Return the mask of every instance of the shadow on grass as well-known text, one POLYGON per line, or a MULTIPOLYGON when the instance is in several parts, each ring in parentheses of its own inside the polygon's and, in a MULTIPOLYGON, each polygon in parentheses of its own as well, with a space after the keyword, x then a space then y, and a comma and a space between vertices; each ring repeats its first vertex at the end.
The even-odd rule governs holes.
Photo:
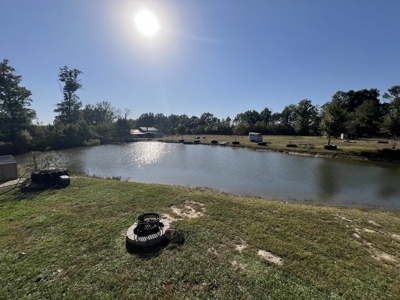
POLYGON ((24 200, 31 200, 45 191, 51 189, 51 187, 30 188, 23 186, 17 186, 4 191, 0 190, 0 197, 4 199, 0 199, 0 203, 10 202, 8 201, 18 202, 24 200), (7 193, 8 194, 13 191, 14 191, 14 197, 8 197, 7 193))
POLYGON ((160 255, 165 248, 171 243, 167 239, 156 245, 147 247, 145 247, 135 246, 126 242, 126 248, 129 254, 137 256, 137 257, 142 259, 149 260, 156 257, 160 255))

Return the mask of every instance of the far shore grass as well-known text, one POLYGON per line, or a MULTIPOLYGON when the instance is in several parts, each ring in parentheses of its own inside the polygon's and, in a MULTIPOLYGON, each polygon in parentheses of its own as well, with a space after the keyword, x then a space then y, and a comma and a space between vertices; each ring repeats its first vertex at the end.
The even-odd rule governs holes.
MULTIPOLYGON (((285 152, 289 152, 295 154, 340 157, 355 159, 365 159, 386 161, 396 163, 400 163, 400 151, 391 151, 392 143, 390 138, 361 138, 357 140, 344 140, 333 138, 330 143, 337 146, 338 150, 326 150, 322 148, 327 143, 327 139, 319 136, 301 136, 279 135, 263 135, 263 139, 268 145, 262 146, 248 140, 248 136, 224 135, 183 135, 184 142, 194 142, 196 137, 200 137, 200 144, 210 145, 212 140, 218 141, 218 144, 222 142, 229 142, 226 146, 235 147, 243 147, 258 150, 285 152), (288 143, 297 144, 313 144, 315 148, 301 147, 287 147, 288 143), (235 141, 241 143, 237 145, 231 144, 235 141)), ((160 139, 152 139, 167 142, 174 142, 178 143, 182 135, 170 135, 160 139)))
POLYGON ((270 201, 262 198, 236 196, 208 189, 117 181, 85 177, 72 177, 70 186, 64 189, 26 190, 15 189, 7 193, 0 189, 0 299, 398 299, 400 292, 400 211, 369 211, 360 208, 328 207, 270 201), (143 250, 126 248, 125 239, 126 231, 133 223, 136 216, 149 210, 177 218, 172 224, 186 232, 189 236, 183 245, 169 244, 143 250), (178 210, 202 212, 195 218, 179 217, 178 210))

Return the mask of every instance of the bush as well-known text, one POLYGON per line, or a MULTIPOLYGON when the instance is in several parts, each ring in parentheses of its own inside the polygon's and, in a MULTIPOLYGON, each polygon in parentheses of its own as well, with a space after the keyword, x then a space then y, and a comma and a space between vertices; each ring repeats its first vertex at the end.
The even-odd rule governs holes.
POLYGON ((23 130, 17 133, 13 143, 14 143, 15 146, 18 153, 24 153, 28 151, 33 139, 29 132, 27 130, 23 130))
POLYGON ((17 153, 17 149, 16 148, 12 143, 0 142, 0 155, 11 155, 17 153))
POLYGON ((101 144, 100 141, 100 139, 90 139, 84 142, 84 146, 97 146, 101 144))
POLYGON ((389 159, 400 160, 400 149, 394 150, 395 149, 384 148, 386 149, 382 149, 378 150, 378 157, 389 159))

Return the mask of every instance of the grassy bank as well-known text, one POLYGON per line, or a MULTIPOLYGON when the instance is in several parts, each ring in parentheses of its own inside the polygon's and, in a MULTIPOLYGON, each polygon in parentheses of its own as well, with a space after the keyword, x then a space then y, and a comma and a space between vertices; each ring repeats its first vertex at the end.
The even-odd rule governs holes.
MULTIPOLYGON (((327 143, 327 139, 316 136, 286 136, 264 135, 263 138, 267 145, 261 146, 249 141, 247 136, 207 135, 199 135, 201 144, 211 144, 212 139, 221 142, 230 142, 227 146, 236 147, 242 147, 261 150, 267 150, 283 152, 287 152, 308 155, 318 155, 336 157, 341 157, 359 159, 382 160, 391 162, 400 163, 400 151, 393 151, 390 149, 391 145, 390 139, 362 139, 351 141, 345 141, 338 139, 334 139, 330 142, 337 145, 338 150, 327 150, 323 149, 323 145, 327 143), (314 149, 300 147, 294 148, 285 146, 289 143, 298 144, 314 144, 314 149), (236 140, 241 143, 238 145, 233 145, 232 142, 236 140)), ((182 136, 169 136, 159 140, 166 141, 178 142, 182 136)), ((196 135, 184 135, 185 142, 194 142, 196 135)))
POLYGON ((397 299, 400 292, 400 213, 290 204, 259 199, 233 196, 209 190, 75 177, 67 189, 34 191, 14 190, 0 196, 0 299, 7 299, 213 299, 397 299), (190 235, 183 245, 169 244, 144 251, 126 250, 125 235, 137 215, 147 211, 155 211, 176 219, 173 223, 190 235), (185 212, 198 212, 197 218, 187 218, 185 212))

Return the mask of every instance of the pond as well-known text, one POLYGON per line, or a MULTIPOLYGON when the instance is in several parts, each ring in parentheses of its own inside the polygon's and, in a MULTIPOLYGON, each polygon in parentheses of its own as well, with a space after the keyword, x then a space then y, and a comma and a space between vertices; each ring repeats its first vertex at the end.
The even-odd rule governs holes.
MULTIPOLYGON (((321 158, 216 146, 178 144, 155 142, 137 142, 133 143, 105 145, 87 148, 76 148, 59 151, 72 175, 83 174, 105 177, 119 176, 123 180, 148 183, 161 183, 161 184, 208 187, 235 194, 259 196, 267 198, 301 203, 305 202, 326 205, 342 205, 381 209, 400 209, 400 166, 395 164, 327 158, 321 158)), ((18 163, 30 163, 32 157, 29 154, 15 157, 18 163)))

